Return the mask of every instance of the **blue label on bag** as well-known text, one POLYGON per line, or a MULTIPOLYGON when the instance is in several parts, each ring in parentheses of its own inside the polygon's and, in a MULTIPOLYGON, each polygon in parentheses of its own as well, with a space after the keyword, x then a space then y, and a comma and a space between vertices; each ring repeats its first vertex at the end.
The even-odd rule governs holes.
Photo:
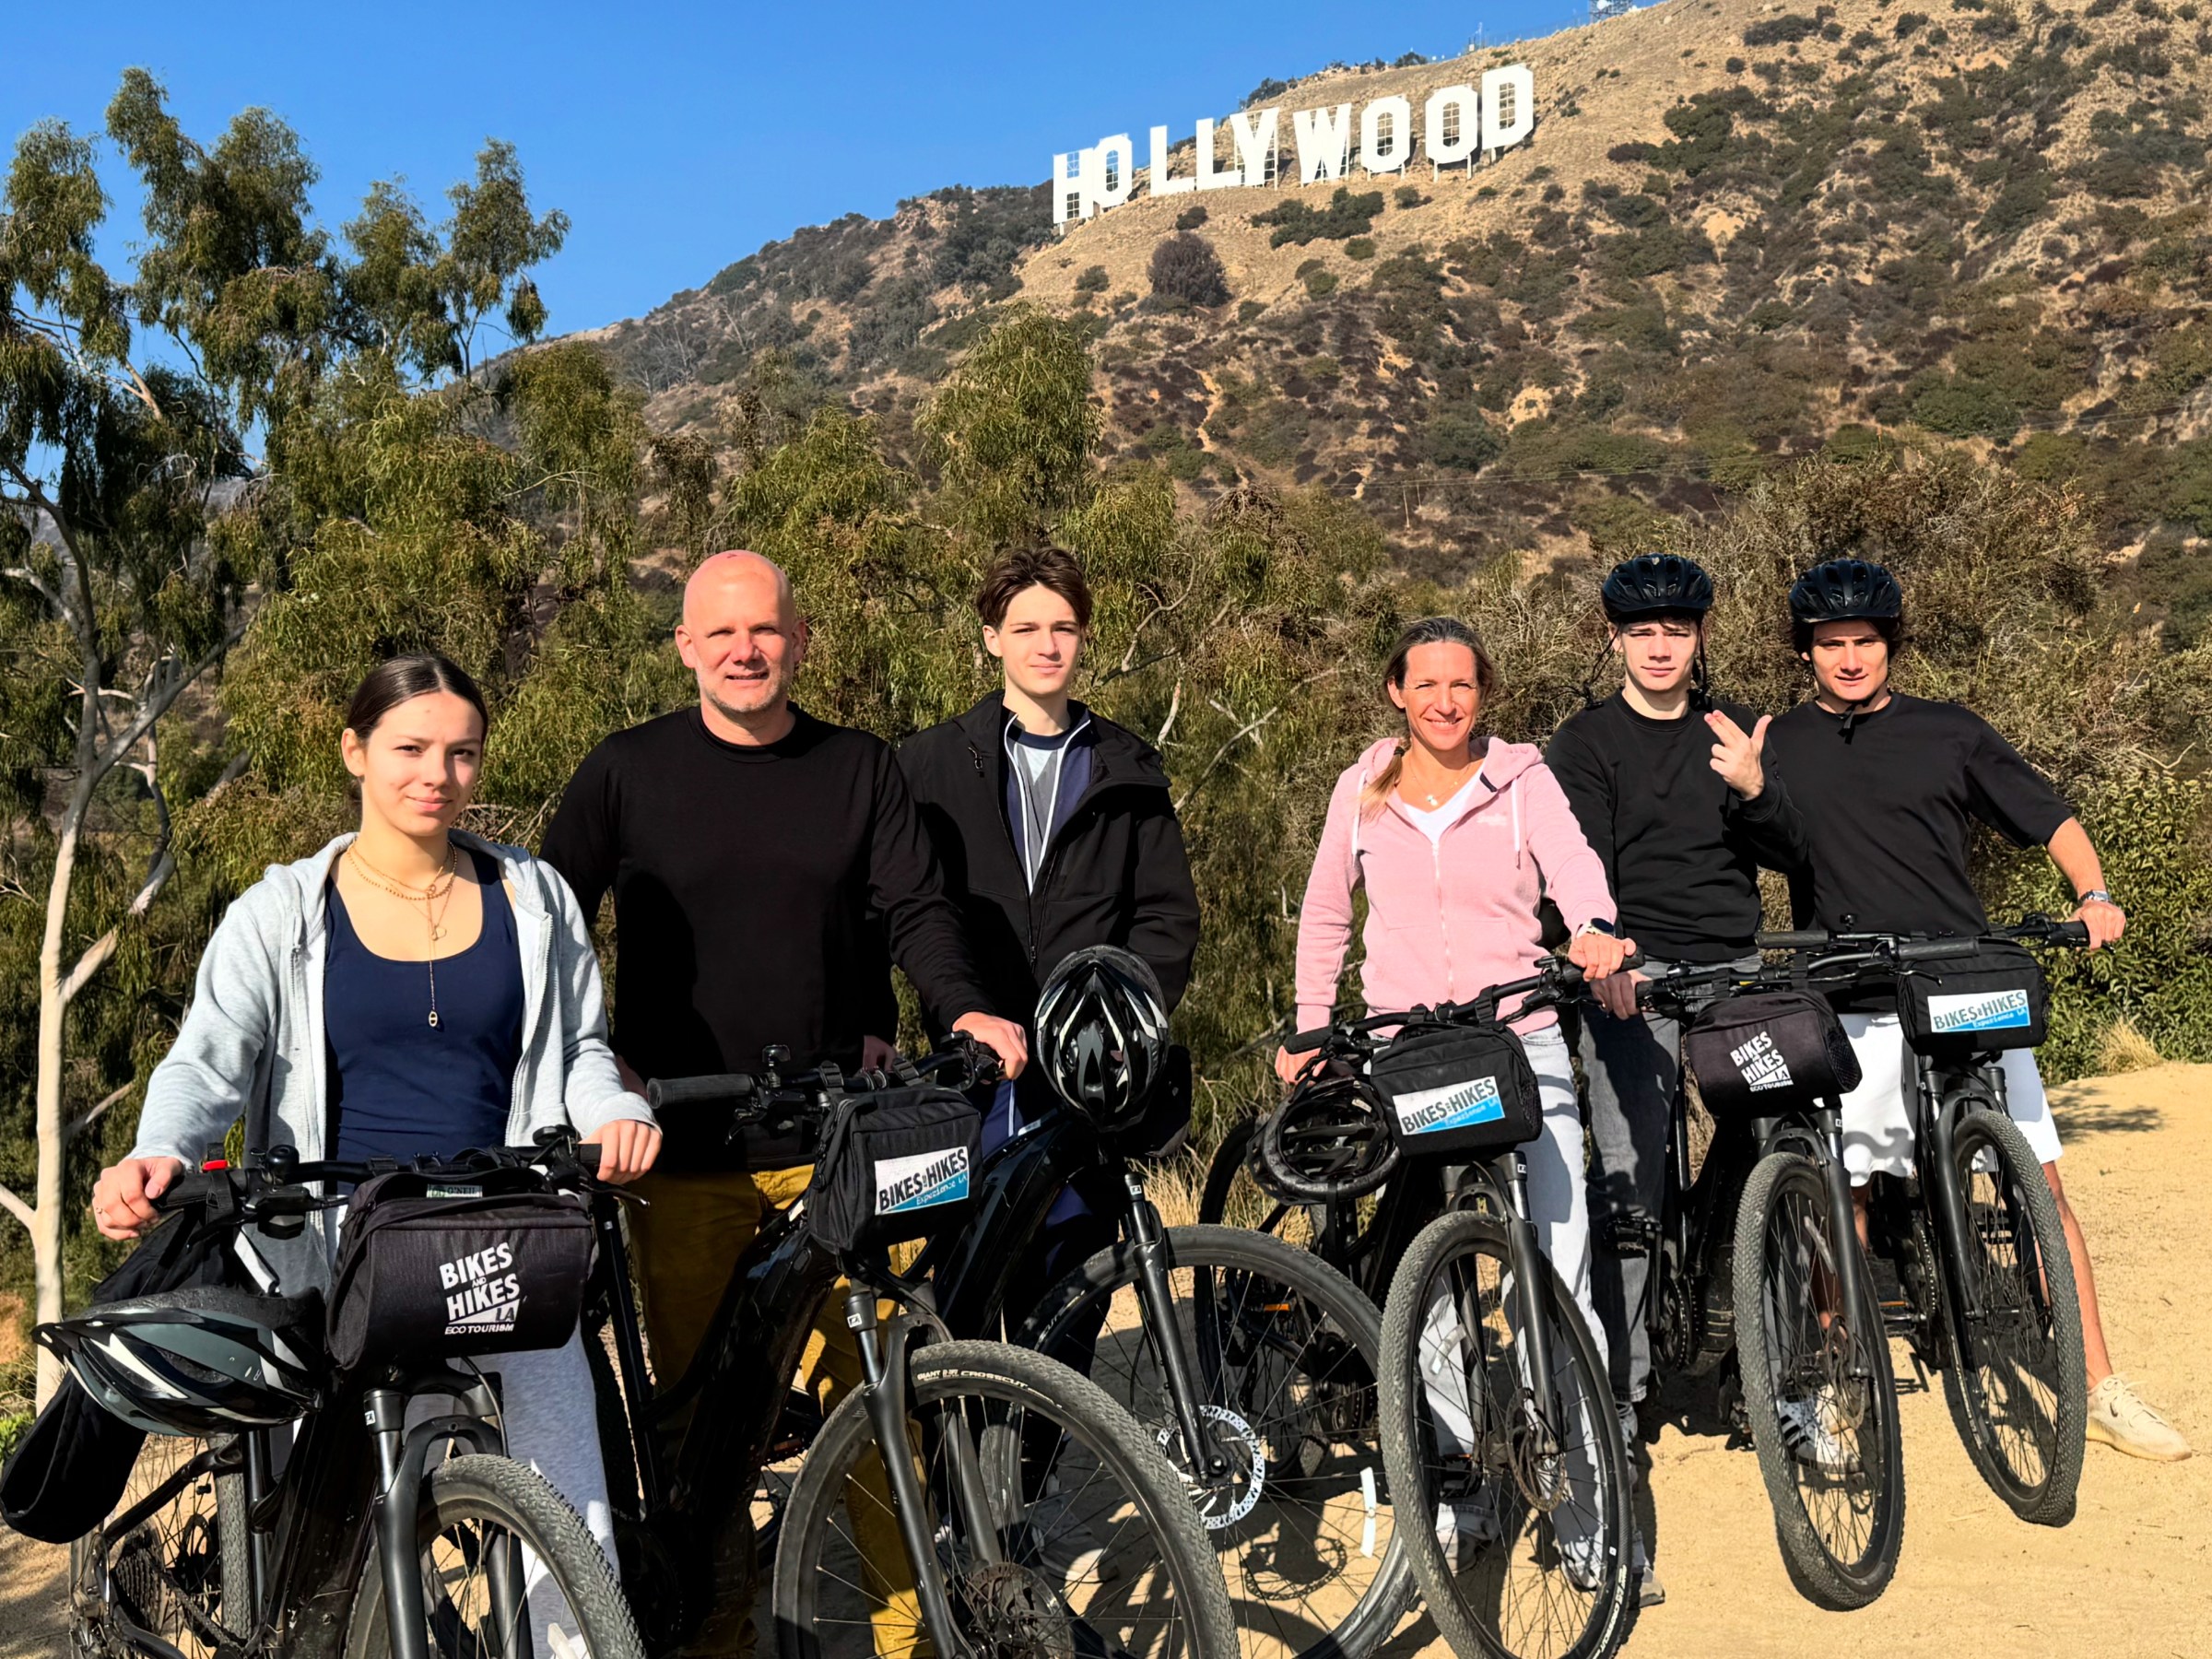
POLYGON ((1938 1034, 2023 1028, 2031 1024, 2029 993, 2021 988, 1982 994, 1929 996, 1928 1002, 1930 1030, 1938 1034))
POLYGON ((875 1168, 876 1204, 874 1213, 879 1216, 912 1211, 964 1200, 970 1196, 971 1152, 967 1147, 945 1150, 877 1161, 875 1168))
POLYGON ((1501 1120, 1505 1112, 1499 1085, 1495 1077, 1485 1077, 1461 1083, 1400 1095, 1393 1102, 1401 1132, 1408 1135, 1441 1132, 1501 1120))

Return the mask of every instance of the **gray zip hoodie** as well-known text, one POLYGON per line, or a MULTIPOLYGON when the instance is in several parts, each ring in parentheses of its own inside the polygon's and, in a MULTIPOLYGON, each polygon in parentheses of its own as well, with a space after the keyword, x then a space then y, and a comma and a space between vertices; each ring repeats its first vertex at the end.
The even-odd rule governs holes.
MULTIPOLYGON (((149 1080, 133 1158, 172 1157, 194 1168, 242 1113, 250 1150, 288 1144, 307 1161, 325 1157, 330 1113, 324 999, 327 941, 325 898, 333 861, 356 837, 347 832, 305 860, 276 866, 232 903, 206 947, 178 1039, 149 1080)), ((586 923, 562 877, 526 852, 455 831, 455 843, 496 857, 512 899, 524 995, 522 1050, 512 1086, 507 1140, 528 1146, 538 1129, 569 1124, 587 1135, 618 1119, 654 1122, 646 1101, 624 1089, 608 1043, 601 979, 586 923)), ((257 1246, 288 1293, 326 1287, 337 1217, 325 1211, 319 1250, 313 1229, 296 1241, 257 1240, 257 1246)))

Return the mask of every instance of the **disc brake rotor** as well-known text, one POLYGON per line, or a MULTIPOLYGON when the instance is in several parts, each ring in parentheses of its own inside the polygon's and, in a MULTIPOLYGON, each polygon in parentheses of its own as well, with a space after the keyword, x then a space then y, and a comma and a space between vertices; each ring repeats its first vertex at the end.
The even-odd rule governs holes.
POLYGON ((1229 1466, 1219 1475, 1207 1475, 1175 1457, 1179 1428, 1171 1422, 1159 1430, 1158 1441, 1174 1461, 1182 1461, 1182 1471, 1207 1530, 1220 1530, 1243 1520, 1257 1504, 1265 1485, 1268 1470, 1266 1453, 1258 1435, 1245 1419, 1224 1406, 1206 1403, 1200 1410, 1208 1426, 1209 1449, 1223 1455, 1229 1466))

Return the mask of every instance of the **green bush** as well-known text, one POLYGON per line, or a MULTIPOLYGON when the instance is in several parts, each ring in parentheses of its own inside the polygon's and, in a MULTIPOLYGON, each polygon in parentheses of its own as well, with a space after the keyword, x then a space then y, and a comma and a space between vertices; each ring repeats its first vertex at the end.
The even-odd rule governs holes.
POLYGON ((1474 406, 1446 406, 1437 408, 1421 429, 1421 444, 1424 456, 1431 465, 1471 473, 1480 470, 1503 452, 1506 442, 1474 406))
POLYGON ((1347 257, 1358 261, 1371 260, 1376 255, 1377 246, 1372 238, 1361 236, 1349 239, 1346 243, 1345 252, 1347 257))
POLYGON ((1742 35, 1743 44, 1752 48, 1796 42, 1820 32, 1821 22, 1814 18, 1794 14, 1785 14, 1775 18, 1759 19, 1746 28, 1742 35))
POLYGON ((1075 291, 1079 294, 1100 293, 1105 291, 1110 284, 1109 273, 1103 265, 1093 265, 1078 274, 1074 285, 1075 291))
POLYGON ((28 1411, 0 1417, 0 1461, 4 1461, 12 1454, 35 1419, 35 1414, 28 1411))
POLYGON ((1380 190, 1354 195, 1347 187, 1337 187, 1327 206, 1317 211, 1297 198, 1288 199, 1274 208, 1253 216, 1250 222, 1257 227, 1274 227, 1270 246, 1306 245, 1316 240, 1344 240, 1369 233, 1374 218, 1383 211, 1384 198, 1380 190))
POLYGON ((1200 203, 1192 205, 1180 211, 1174 221, 1174 229, 1179 231, 1194 230, 1207 222, 1209 216, 1208 207, 1200 203))
POLYGON ((1339 279, 1335 274, 1324 267, 1319 267, 1304 273, 1303 283, 1310 298, 1320 299, 1334 293, 1339 286, 1339 279))
MULTIPOLYGON (((2108 885, 2130 916, 2128 930, 2120 945, 2096 953, 2056 952, 2049 962, 2052 1010, 2051 1037, 2037 1056, 2046 1078, 2062 1081, 2094 1070, 2106 1032, 2124 1017, 2169 1060, 2212 1062, 2212 790, 2202 778, 2186 778, 2147 766, 2100 780, 2077 800, 2077 812, 2099 851, 2108 885)), ((2070 894, 2047 857, 2003 859, 1994 873, 1992 912, 2000 918, 2030 912, 2064 916, 2073 909, 2070 894)))

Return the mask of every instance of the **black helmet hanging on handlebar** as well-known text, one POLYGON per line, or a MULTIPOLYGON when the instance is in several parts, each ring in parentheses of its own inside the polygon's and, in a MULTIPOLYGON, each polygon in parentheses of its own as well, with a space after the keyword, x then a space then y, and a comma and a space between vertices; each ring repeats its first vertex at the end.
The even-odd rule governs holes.
POLYGON ((1603 584, 1601 601, 1607 618, 1617 624, 1669 614, 1702 618, 1714 604, 1714 588, 1709 576, 1696 562, 1675 554, 1655 553, 1638 556, 1616 565, 1603 584))
POLYGON ((1039 996, 1035 1024, 1038 1061, 1058 1096, 1109 1133, 1128 1127, 1138 1120, 1167 1064, 1169 1019, 1157 977, 1142 959, 1119 947, 1097 946, 1072 952, 1053 970, 1039 996))
POLYGON ((175 1291, 96 1306, 69 1318, 39 1327, 36 1339, 62 1359, 80 1384, 112 1415, 147 1432, 200 1437, 291 1422, 316 1407, 321 1302, 317 1297, 287 1298, 235 1289, 208 1288, 175 1291))

